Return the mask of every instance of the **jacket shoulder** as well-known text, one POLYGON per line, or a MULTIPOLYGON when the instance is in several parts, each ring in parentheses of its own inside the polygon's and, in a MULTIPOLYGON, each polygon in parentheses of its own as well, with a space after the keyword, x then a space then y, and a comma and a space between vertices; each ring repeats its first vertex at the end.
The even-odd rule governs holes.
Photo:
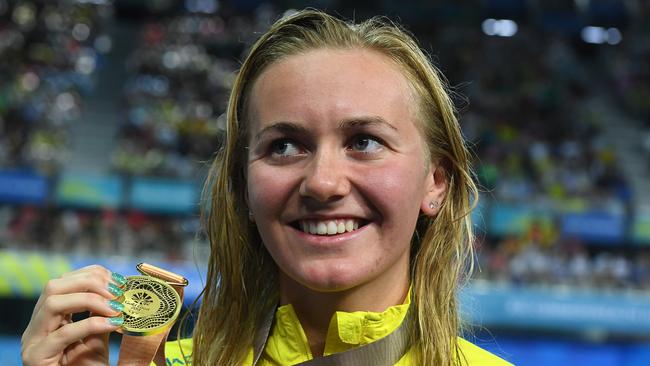
POLYGON ((191 365, 192 339, 188 338, 175 341, 169 341, 165 343, 165 352, 166 364, 170 366, 178 366, 191 365))
POLYGON ((465 361, 465 365, 470 366, 512 366, 512 364, 489 352, 475 345, 468 341, 458 337, 458 343, 461 353, 461 359, 465 361))
MULTIPOLYGON (((458 338, 458 343, 464 362, 464 366, 512 366, 512 364, 485 350, 461 338, 458 338)), ((165 343, 165 353, 167 366, 180 366, 191 365, 192 339, 183 339, 179 341, 170 341, 165 343)), ((247 358, 252 358, 250 353, 247 358)), ((248 361, 243 364, 248 364, 248 361)))

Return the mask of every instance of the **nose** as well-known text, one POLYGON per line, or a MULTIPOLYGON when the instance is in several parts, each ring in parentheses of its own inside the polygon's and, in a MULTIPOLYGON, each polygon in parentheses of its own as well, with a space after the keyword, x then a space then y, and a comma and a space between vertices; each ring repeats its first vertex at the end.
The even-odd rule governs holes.
POLYGON ((350 192, 350 182, 347 175, 347 170, 344 157, 339 157, 335 152, 321 151, 314 155, 313 159, 305 169, 304 176, 300 188, 300 194, 304 197, 308 197, 320 202, 330 202, 342 198, 350 192))

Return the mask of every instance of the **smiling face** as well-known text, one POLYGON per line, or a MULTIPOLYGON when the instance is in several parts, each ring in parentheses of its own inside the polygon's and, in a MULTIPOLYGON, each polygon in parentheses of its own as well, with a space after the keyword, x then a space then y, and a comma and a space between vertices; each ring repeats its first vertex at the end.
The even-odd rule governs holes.
POLYGON ((321 292, 346 290, 374 283, 383 286, 408 283, 410 243, 420 211, 434 216, 436 208, 429 208, 429 202, 442 200, 446 186, 441 169, 426 159, 424 144, 415 119, 414 100, 407 80, 389 58, 371 50, 347 50, 319 49, 286 58, 268 67, 257 79, 252 88, 248 107, 250 124, 247 190, 249 206, 264 244, 279 268, 281 286, 299 286, 321 292))

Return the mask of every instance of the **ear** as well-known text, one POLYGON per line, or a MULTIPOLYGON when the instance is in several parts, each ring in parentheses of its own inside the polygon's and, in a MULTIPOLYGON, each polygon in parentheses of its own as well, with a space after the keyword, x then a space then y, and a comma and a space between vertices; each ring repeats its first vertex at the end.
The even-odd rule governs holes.
POLYGON ((421 203, 421 212, 428 216, 435 217, 440 210, 447 192, 448 184, 446 171, 443 165, 440 161, 436 162, 431 162, 429 171, 427 174, 425 186, 426 190, 425 194, 421 203))

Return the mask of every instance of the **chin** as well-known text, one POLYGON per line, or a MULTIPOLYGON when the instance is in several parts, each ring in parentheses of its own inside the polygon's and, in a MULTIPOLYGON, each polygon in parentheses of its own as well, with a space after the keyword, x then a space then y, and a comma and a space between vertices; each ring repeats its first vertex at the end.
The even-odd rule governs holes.
POLYGON ((312 266, 309 268, 303 268, 303 274, 299 275, 299 279, 294 278, 297 282, 313 291, 322 292, 336 292, 345 291, 351 289, 369 281, 372 276, 362 270, 362 265, 357 264, 343 265, 321 265, 312 266))

